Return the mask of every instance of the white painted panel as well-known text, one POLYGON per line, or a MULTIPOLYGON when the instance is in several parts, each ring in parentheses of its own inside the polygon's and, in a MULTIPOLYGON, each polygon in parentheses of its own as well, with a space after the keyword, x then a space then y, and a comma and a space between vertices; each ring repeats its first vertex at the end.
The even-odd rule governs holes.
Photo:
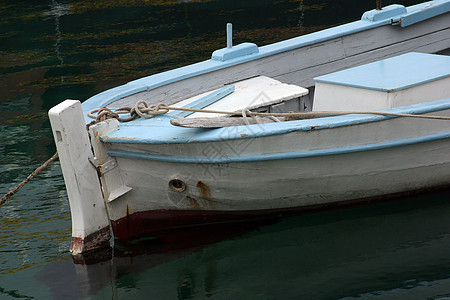
POLYGON ((397 91, 389 92, 378 91, 369 89, 352 87, 320 82, 316 83, 315 95, 313 107, 313 111, 373 111, 414 104, 441 99, 450 98, 450 77, 437 80, 397 91))
POLYGON ((79 121, 84 119, 80 101, 74 100, 67 100, 54 107, 49 111, 49 116, 62 169, 68 195, 72 218, 72 236, 81 238, 82 239, 104 228, 109 226, 109 222, 105 207, 99 180, 96 170, 89 160, 93 156, 89 139, 84 122, 79 121))
MULTIPOLYGON (((284 101, 300 97, 307 94, 308 90, 298 86, 285 84, 265 76, 259 76, 254 78, 233 83, 235 87, 234 92, 214 103, 206 107, 204 109, 227 111, 240 111, 245 108, 250 109, 275 104, 284 101)), ((176 107, 182 107, 215 91, 213 90, 190 98, 175 104, 176 107)), ((187 117, 189 118, 196 117, 218 117, 223 116, 223 114, 201 113, 195 113, 187 117)))
POLYGON ((403 90, 398 91, 398 93, 393 93, 390 95, 391 99, 392 107, 397 107, 412 104, 429 101, 441 99, 450 98, 450 77, 448 77, 443 79, 437 80, 403 90))
POLYGON ((372 111, 390 108, 389 94, 384 92, 360 88, 317 82, 315 92, 313 104, 313 111, 372 111))

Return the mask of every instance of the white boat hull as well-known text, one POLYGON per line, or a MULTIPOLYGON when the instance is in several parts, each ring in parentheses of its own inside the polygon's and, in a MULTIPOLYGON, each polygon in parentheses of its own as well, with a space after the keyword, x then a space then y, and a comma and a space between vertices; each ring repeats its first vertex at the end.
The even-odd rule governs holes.
MULTIPOLYGON (((303 131, 265 137, 207 143, 148 145, 120 143, 113 145, 109 152, 116 160, 126 186, 132 187, 130 192, 107 204, 116 238, 129 239, 142 234, 157 234, 158 229, 169 229, 181 226, 258 217, 297 210, 361 201, 450 186, 450 132, 435 132, 436 123, 447 121, 400 118, 327 129, 303 131), (170 188, 170 181, 175 178, 183 181, 186 186, 184 191, 175 191, 170 188), (131 231, 129 223, 138 223, 137 232, 131 231), (152 219, 149 225, 142 226, 147 218, 152 219)), ((450 116, 448 109, 438 115, 450 116)))

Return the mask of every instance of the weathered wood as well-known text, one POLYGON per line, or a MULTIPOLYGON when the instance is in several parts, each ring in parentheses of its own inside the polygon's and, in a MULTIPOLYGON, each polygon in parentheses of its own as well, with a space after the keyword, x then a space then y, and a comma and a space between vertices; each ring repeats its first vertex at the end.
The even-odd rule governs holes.
MULTIPOLYGON (((209 118, 205 117, 201 118, 197 118, 173 119, 169 122, 175 126, 185 127, 192 128, 211 128, 209 129, 235 126, 250 125, 258 124, 258 121, 260 124, 267 123, 271 123, 276 122, 272 119, 267 117, 258 117, 256 119, 249 117, 245 118, 241 117, 217 117, 209 118), (246 122, 247 119, 248 125, 246 122)), ((283 117, 278 117, 279 121, 283 121, 286 119, 283 117)))
MULTIPOLYGON (((434 53, 450 47, 450 29, 446 29, 427 35, 421 36, 378 48, 369 49, 365 52, 363 47, 360 52, 354 51, 353 55, 348 55, 341 60, 329 60, 322 64, 313 65, 291 72, 281 74, 277 76, 273 76, 273 78, 287 83, 294 83, 304 87, 310 87, 314 85, 313 78, 322 75, 336 71, 391 57, 410 52, 434 53)), ((359 36, 351 37, 354 41, 354 47, 358 49, 356 45, 359 36)), ((383 35, 380 32, 380 39, 383 39, 383 35)), ((345 50, 351 52, 348 48, 345 50)))
POLYGON ((328 112, 325 111, 321 112, 303 112, 281 113, 273 113, 271 118, 264 116, 265 113, 253 113, 255 117, 224 117, 202 118, 172 119, 170 123, 175 126, 194 128, 216 128, 236 126, 260 124, 278 122, 298 120, 313 119, 352 114, 369 114, 387 116, 414 118, 444 120, 449 121, 450 117, 431 115, 422 115, 406 114, 371 111, 330 111, 328 112))
MULTIPOLYGON (((184 106, 186 108, 201 109, 215 103, 216 102, 224 98, 235 91, 235 86, 233 85, 229 85, 213 92, 209 93, 205 96, 201 98, 191 102, 184 106)), ((194 113, 195 112, 191 112, 183 111, 185 112, 177 113, 178 116, 182 117, 186 117, 194 113)))
MULTIPOLYGON (((235 89, 234 93, 230 94, 218 101, 206 107, 209 110, 223 110, 240 111, 243 109, 249 109, 249 110, 265 106, 273 105, 281 102, 298 98, 307 94, 309 90, 295 85, 289 85, 265 76, 258 76, 253 78, 234 83, 235 89)), ((197 112, 189 116, 189 118, 194 117, 222 117, 222 114, 216 114, 197 112)), ((192 102, 203 95, 199 95, 176 104, 173 106, 180 107, 189 107, 189 104, 185 106, 185 103, 192 102)), ((179 113, 175 113, 180 116, 187 116, 179 113)))
MULTIPOLYGON (((175 126, 185 127, 192 128, 218 128, 236 126, 249 125, 269 123, 277 122, 273 117, 257 116, 254 118, 250 117, 215 117, 211 118, 203 117, 194 118, 176 119, 171 119, 170 123, 175 126)), ((274 117, 280 122, 287 121, 310 119, 327 117, 334 116, 340 114, 344 114, 337 112, 300 112, 296 113, 292 113, 291 115, 274 117)))
POLYGON ((93 160, 93 155, 87 131, 84 122, 79 121, 84 119, 81 104, 78 100, 67 100, 54 107, 49 111, 49 116, 64 178, 69 199, 70 208, 72 217, 72 239, 71 252, 74 254, 82 253, 102 246, 108 242, 111 236, 109 229, 109 221, 104 202, 101 186, 96 169, 91 163, 89 159, 93 160))
POLYGON ((108 132, 118 127, 119 123, 117 119, 111 119, 95 124, 89 127, 89 131, 92 142, 92 147, 95 155, 95 159, 94 163, 96 167, 102 186, 104 197, 108 203, 129 192, 132 189, 124 184, 123 179, 117 167, 117 163, 114 158, 108 156, 107 152, 109 149, 108 145, 100 142, 100 136, 106 132, 108 132))

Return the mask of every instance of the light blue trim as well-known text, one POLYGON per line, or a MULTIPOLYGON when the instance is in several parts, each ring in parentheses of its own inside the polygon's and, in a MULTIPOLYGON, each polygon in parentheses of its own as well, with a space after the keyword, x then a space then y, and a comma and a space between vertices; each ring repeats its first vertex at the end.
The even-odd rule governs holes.
POLYGON ((398 15, 405 14, 407 11, 405 7, 402 5, 395 4, 384 7, 383 6, 382 10, 377 10, 375 9, 365 12, 362 16, 361 20, 366 20, 372 22, 380 21, 381 20, 390 18, 398 15))
POLYGON ((226 29, 227 37, 227 48, 232 48, 233 45, 232 40, 232 23, 227 23, 226 29))
MULTIPOLYGON (((315 44, 382 26, 391 24, 391 19, 381 19, 383 20, 372 22, 363 20, 354 22, 331 28, 264 46, 258 48, 260 52, 224 61, 209 60, 153 75, 129 82, 129 83, 117 88, 124 89, 123 93, 119 96, 110 90, 87 99, 82 105, 85 113, 93 109, 105 106, 122 97, 130 95, 145 90, 149 90, 175 82, 229 67, 235 65, 259 59, 280 53, 315 44)), ((436 15, 445 13, 449 11, 448 6, 449 0, 436 0, 419 5, 412 6, 407 8, 408 13, 417 13, 415 18, 419 18, 422 11, 429 3, 436 4, 440 7, 435 11, 436 15)), ((86 117, 86 121, 91 122, 90 118, 86 117)))
POLYGON ((335 148, 279 153, 271 153, 244 155, 236 155, 216 157, 203 157, 175 156, 144 153, 120 150, 109 150, 108 155, 115 157, 122 157, 127 158, 178 163, 201 164, 218 164, 229 163, 252 162, 301 158, 315 157, 346 154, 368 151, 379 150, 435 141, 450 138, 450 132, 445 132, 421 137, 410 138, 379 143, 335 148))
POLYGON ((388 92, 398 91, 429 82, 445 78, 450 76, 450 56, 412 52, 394 57, 355 67, 332 73, 314 78, 315 82, 320 82, 338 85, 348 86, 379 91, 388 92))
POLYGON ((401 27, 406 27, 417 23, 436 16, 441 14, 444 12, 450 12, 450 1, 446 0, 437 0, 432 2, 428 2, 420 5, 420 9, 413 10, 404 15, 399 18, 394 18, 393 21, 395 23, 400 23, 401 27))
POLYGON ((212 53, 212 55, 211 59, 223 62, 229 60, 235 59, 236 58, 245 56, 255 54, 259 52, 258 46, 255 44, 246 42, 230 48, 224 48, 217 50, 212 53))
MULTIPOLYGON (((225 97, 235 91, 235 86, 233 85, 228 85, 197 100, 182 107, 184 108, 197 109, 201 109, 225 97)), ((186 117, 194 113, 195 112, 183 111, 179 113, 176 114, 181 117, 186 117)))
MULTIPOLYGON (((342 127, 387 120, 395 117, 378 115, 364 115, 350 114, 348 115, 323 118, 271 123, 250 125, 251 126, 238 126, 213 129, 184 128, 170 125, 171 116, 163 116, 151 119, 139 120, 133 121, 134 125, 126 125, 130 123, 124 123, 118 128, 100 137, 103 142, 116 143, 160 144, 207 142, 254 138, 284 134, 292 132, 319 130, 342 127)), ((448 110, 450 109, 450 98, 407 106, 384 110, 382 112, 410 114, 422 114, 448 110)), ((448 125, 448 121, 441 121, 446 123, 442 123, 448 125)))
MULTIPOLYGON (((147 90, 147 86, 143 84, 126 84, 119 86, 115 87, 100 93, 88 99, 89 103, 95 104, 96 103, 103 103, 108 98, 108 104, 119 99, 126 96, 147 90)), ((93 107, 94 106, 85 105, 86 102, 82 103, 83 110, 85 113, 85 119, 86 123, 90 123, 94 120, 88 116, 87 113, 89 111, 98 108, 106 106, 104 105, 93 107)))

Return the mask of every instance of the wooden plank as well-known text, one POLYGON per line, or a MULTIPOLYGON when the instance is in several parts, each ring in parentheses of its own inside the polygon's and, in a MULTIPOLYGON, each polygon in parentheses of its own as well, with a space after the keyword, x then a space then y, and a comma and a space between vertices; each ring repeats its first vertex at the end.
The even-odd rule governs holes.
POLYGON ((68 195, 72 219, 72 239, 71 250, 72 254, 79 254, 99 247, 108 242, 111 236, 109 229, 109 219, 106 210, 101 186, 96 169, 91 163, 93 156, 91 145, 86 128, 84 123, 79 121, 84 118, 81 103, 76 100, 66 100, 49 110, 49 117, 51 124, 68 195))
MULTIPOLYGON (((204 108, 212 104, 234 92, 236 86, 232 85, 228 85, 201 98, 195 101, 184 106, 182 108, 200 109, 204 108)), ((179 113, 176 114, 181 117, 186 117, 194 113, 195 112, 183 111, 179 113)))
MULTIPOLYGON (((235 92, 224 98, 220 101, 213 103, 206 108, 210 110, 227 111, 236 111, 240 112, 244 109, 254 109, 265 106, 277 104, 288 100, 295 99, 307 94, 308 90, 298 86, 286 84, 265 76, 258 76, 253 78, 234 83, 235 87, 235 92)), ((197 112, 189 117, 222 117, 224 114, 216 114, 197 112)), ((185 101, 175 105, 173 105, 178 107, 185 101)))
POLYGON ((392 57, 409 52, 435 53, 439 51, 450 47, 450 30, 441 31, 428 35, 405 41, 384 47, 375 49, 367 52, 351 56, 339 61, 332 61, 325 64, 321 64, 300 70, 275 76, 272 78, 288 83, 296 82, 297 85, 308 87, 313 86, 314 82, 313 78, 320 75, 331 73, 331 70, 340 70, 387 58, 392 57), (369 56, 372 60, 367 60, 369 56), (408 52, 404 50, 408 48, 408 52))
POLYGON ((100 176, 101 185, 103 190, 103 194, 108 203, 122 196, 131 191, 130 187, 126 186, 120 173, 117 163, 114 158, 111 158, 107 153, 109 146, 101 142, 100 138, 104 133, 112 131, 119 126, 119 122, 115 119, 110 119, 103 122, 94 124, 89 127, 89 131, 91 139, 92 149, 94 150, 95 158, 95 164, 97 168, 97 171, 100 176))
MULTIPOLYGON (((244 118, 242 117, 217 117, 209 118, 206 117, 202 118, 197 118, 175 119, 171 119, 170 122, 172 125, 177 126, 191 128, 202 128, 209 129, 227 127, 236 126, 251 125, 258 124, 256 120, 251 117, 244 118), (247 119, 248 125, 246 122, 247 119)), ((267 117, 257 117, 259 124, 270 123, 276 122, 272 119, 267 117)), ((279 121, 284 121, 284 117, 278 117, 279 121)))
POLYGON ((170 123, 175 126, 185 127, 192 128, 217 128, 237 126, 250 125, 270 123, 287 121, 309 119, 327 117, 337 115, 333 112, 329 113, 323 112, 300 112, 296 114, 290 116, 272 118, 270 117, 258 116, 254 118, 250 117, 212 117, 214 118, 203 117, 180 119, 171 119, 170 123))

